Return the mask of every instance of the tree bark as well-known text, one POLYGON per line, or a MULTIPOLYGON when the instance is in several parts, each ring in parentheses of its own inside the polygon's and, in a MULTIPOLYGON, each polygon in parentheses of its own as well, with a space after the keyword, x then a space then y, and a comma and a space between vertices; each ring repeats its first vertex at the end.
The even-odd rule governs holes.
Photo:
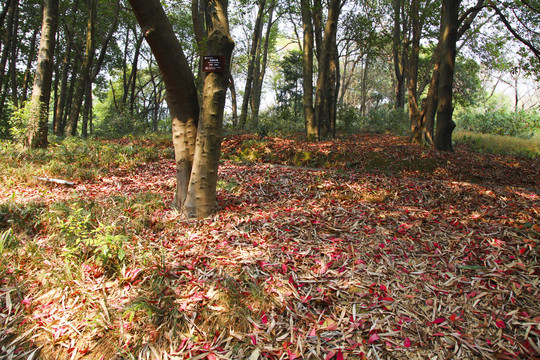
POLYGON ((207 54, 220 55, 226 58, 226 71, 207 73, 204 79, 203 90, 201 116, 199 125, 195 150, 193 167, 183 211, 188 218, 200 218, 208 216, 217 209, 216 192, 218 170, 221 148, 222 125, 226 96, 230 75, 230 61, 234 44, 229 32, 227 12, 228 0, 206 0, 206 20, 208 37, 207 46, 207 54))
POLYGON ((253 84, 253 94, 251 99, 252 122, 251 126, 254 130, 258 127, 260 106, 262 93, 262 89, 266 72, 269 44, 269 40, 271 36, 271 31, 274 24, 273 16, 277 1, 276 0, 272 0, 269 9, 268 21, 265 35, 264 46, 261 45, 257 56, 253 84), (262 57, 260 54, 262 50, 262 57))
POLYGON ((395 80, 396 80, 395 87, 395 109, 403 109, 404 105, 405 91, 405 65, 407 61, 406 45, 403 43, 401 25, 402 27, 402 0, 393 0, 394 18, 394 24, 393 37, 392 50, 394 66, 395 80))
POLYGON ((438 92, 438 96, 437 121, 435 137, 435 146, 438 150, 447 151, 453 151, 452 140, 452 133, 456 125, 452 119, 453 109, 452 103, 453 89, 453 82, 455 63, 458 26, 458 16, 460 1, 452 0, 443 0, 442 5, 442 19, 441 21, 443 25, 441 35, 441 53, 440 76, 438 92))
POLYGON ((337 23, 339 16, 340 8, 341 4, 340 0, 332 0, 329 5, 327 20, 324 32, 324 37, 320 56, 318 66, 319 67, 315 100, 315 109, 314 113, 315 121, 317 125, 319 138, 323 135, 323 131, 327 136, 330 132, 330 109, 332 100, 331 95, 330 61, 332 52, 332 46, 335 41, 337 30, 337 23))
POLYGON ((418 85, 419 58, 421 33, 421 25, 419 15, 419 0, 411 0, 411 7, 412 33, 411 49, 409 57, 408 84, 408 95, 409 115, 411 135, 410 136, 410 142, 418 144, 422 144, 422 130, 423 126, 418 103, 417 87, 418 85))
POLYGON ((78 79, 70 112, 65 130, 65 136, 75 136, 77 132, 78 121, 84 97, 86 93, 87 84, 90 79, 90 72, 92 67, 92 63, 94 55, 94 36, 95 17, 97 6, 97 0, 89 0, 88 4, 88 17, 86 41, 85 52, 78 79))
POLYGON ((243 98, 240 116, 240 121, 239 125, 241 129, 245 128, 247 122, 248 108, 250 101, 253 84, 257 52, 260 47, 260 41, 261 41, 264 18, 264 12, 266 4, 266 0, 259 0, 259 7, 254 29, 252 42, 248 60, 247 78, 243 98))
POLYGON ((301 0, 301 8, 303 27, 303 104, 306 129, 306 136, 309 141, 313 141, 319 138, 319 134, 317 125, 315 121, 313 102, 313 74, 314 56, 313 51, 314 39, 311 6, 309 0, 301 0))
POLYGON ((58 22, 58 10, 59 0, 45 0, 43 10, 43 18, 37 65, 32 94, 28 134, 27 140, 29 148, 43 148, 47 147, 48 123, 48 113, 51 89, 55 42, 55 38, 58 22))

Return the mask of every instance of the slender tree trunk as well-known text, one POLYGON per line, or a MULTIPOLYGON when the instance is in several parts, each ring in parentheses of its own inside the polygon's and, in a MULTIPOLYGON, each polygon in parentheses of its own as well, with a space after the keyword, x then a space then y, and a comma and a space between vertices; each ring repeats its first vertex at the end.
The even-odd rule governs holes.
POLYGON ((14 33, 13 31, 15 19, 17 11, 19 4, 19 0, 11 0, 7 9, 7 18, 5 34, 4 35, 2 52, 0 58, 0 114, 2 114, 5 102, 7 91, 7 80, 5 83, 4 79, 6 71, 6 67, 12 46, 14 33))
POLYGON ((443 27, 441 35, 441 57, 438 104, 437 113, 437 123, 435 137, 435 146, 438 150, 449 151, 453 151, 452 142, 452 133, 456 125, 452 119, 453 108, 452 103, 454 70, 455 66, 456 48, 458 25, 458 16, 459 6, 461 1, 451 0, 443 0, 442 5, 442 21, 443 27))
POLYGON ((38 29, 34 29, 32 37, 31 42, 30 52, 27 60, 26 67, 23 80, 23 85, 21 98, 21 102, 25 102, 28 97, 28 91, 31 75, 32 63, 35 58, 36 49, 37 41, 38 29))
POLYGON ((130 115, 133 116, 134 112, 136 89, 137 76, 138 68, 138 61, 143 38, 142 33, 137 42, 136 47, 134 58, 132 64, 132 68, 130 82, 131 82, 130 99, 130 115))
POLYGON ((229 88, 231 96, 232 110, 232 122, 233 128, 237 128, 238 126, 238 114, 237 97, 236 90, 233 78, 231 74, 229 85, 229 88))
POLYGON ((94 53, 94 33, 95 17, 97 6, 97 0, 91 0, 87 3, 88 9, 88 20, 85 53, 78 80, 65 132, 65 136, 75 136, 77 132, 77 129, 81 108, 86 91, 87 84, 90 78, 90 74, 94 53))
POLYGON ((60 90, 57 99, 56 110, 54 114, 54 130, 53 128, 54 134, 59 136, 63 134, 63 130, 64 126, 62 125, 68 89, 68 82, 69 72, 71 57, 71 43, 69 40, 65 50, 65 51, 62 63, 62 68, 60 78, 60 90))
POLYGON ((329 101, 328 99, 329 107, 329 134, 333 140, 336 138, 337 114, 337 103, 339 91, 340 79, 339 56, 336 37, 334 36, 332 41, 331 50, 330 64, 329 85, 329 101))
POLYGON ((313 74, 314 56, 313 51, 314 39, 311 6, 309 0, 301 0, 301 7, 303 27, 303 104, 306 129, 306 136, 309 141, 313 141, 319 138, 317 123, 315 122, 313 100, 313 74))
POLYGON ((260 47, 260 43, 262 35, 264 16, 264 12, 266 4, 266 0, 259 0, 259 7, 254 29, 252 42, 248 62, 247 76, 241 110, 240 117, 240 128, 244 129, 246 125, 248 113, 248 107, 250 102, 253 85, 253 81, 255 74, 255 66, 257 54, 257 51, 260 47))
POLYGON ((13 37, 11 42, 10 51, 11 58, 10 59, 10 65, 9 69, 11 80, 11 95, 12 103, 15 108, 19 108, 18 84, 17 73, 17 61, 19 48, 18 47, 18 41, 19 15, 20 11, 18 6, 15 9, 15 16, 13 28, 13 37))
POLYGON ((58 10, 59 0, 45 0, 43 10, 43 18, 37 66, 32 94, 29 124, 28 135, 28 145, 32 148, 46 148, 48 140, 47 138, 48 132, 48 113, 50 97, 52 78, 55 42, 55 38, 58 22, 58 10))
POLYGON ((410 142, 418 144, 422 144, 422 130, 423 126, 418 103, 417 87, 418 85, 419 58, 421 31, 421 25, 419 15, 419 0, 411 0, 411 9, 412 29, 413 33, 411 45, 411 50, 409 58, 408 83, 408 93, 409 115, 411 135, 410 136, 410 142))
POLYGON ((406 62, 404 58, 406 53, 405 51, 400 51, 401 47, 406 46, 402 42, 402 36, 401 25, 402 19, 402 0, 393 0, 394 16, 394 22, 393 41, 392 50, 394 66, 394 71, 396 83, 395 84, 395 109, 403 109, 404 105, 405 83, 405 69, 404 65, 406 62))
POLYGON ((258 126, 260 105, 261 101, 262 91, 267 64, 269 43, 272 28, 274 23, 273 20, 273 16, 277 0, 272 0, 269 9, 268 21, 265 36, 264 46, 262 46, 262 60, 260 55, 256 57, 256 69, 253 84, 253 93, 251 101, 252 121, 251 127, 255 130, 258 126))

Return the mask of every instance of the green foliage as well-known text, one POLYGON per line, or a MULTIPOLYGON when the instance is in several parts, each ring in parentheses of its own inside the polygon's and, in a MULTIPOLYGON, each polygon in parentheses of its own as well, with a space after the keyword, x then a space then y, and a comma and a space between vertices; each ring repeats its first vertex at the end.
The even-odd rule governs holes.
POLYGON ((458 126, 462 129, 479 133, 492 134, 525 138, 530 138, 534 136, 535 132, 540 130, 540 116, 537 112, 521 110, 515 113, 504 108, 500 109, 485 109, 463 112, 457 119, 458 126))
POLYGON ((369 110, 368 116, 362 119, 360 126, 364 131, 375 132, 384 132, 389 131, 401 135, 408 134, 408 117, 407 112, 401 109, 396 109, 384 107, 369 110))
POLYGON ((32 112, 31 108, 28 103, 19 109, 14 110, 11 115, 9 129, 10 138, 14 140, 19 143, 25 143, 28 133, 28 128, 29 122, 32 112))

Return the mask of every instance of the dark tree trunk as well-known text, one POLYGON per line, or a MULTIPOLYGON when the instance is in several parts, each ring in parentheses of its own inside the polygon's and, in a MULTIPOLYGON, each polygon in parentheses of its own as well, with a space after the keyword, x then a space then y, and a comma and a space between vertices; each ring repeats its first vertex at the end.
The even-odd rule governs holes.
POLYGON ((441 33, 441 56, 440 73, 438 93, 437 123, 435 137, 435 146, 438 150, 449 151, 453 151, 452 142, 452 133, 456 125, 452 119, 453 109, 452 103, 454 70, 455 66, 456 48, 458 25, 458 14, 460 1, 452 0, 443 0, 442 5, 442 19, 441 21, 443 25, 441 33))
POLYGON ((413 34, 411 44, 411 49, 409 59, 408 82, 408 93, 409 115, 411 135, 409 140, 413 143, 422 144, 422 129, 423 127, 422 118, 418 104, 417 86, 418 86, 419 57, 421 33, 421 24, 419 16, 419 0, 411 0, 411 12, 412 28, 413 34))

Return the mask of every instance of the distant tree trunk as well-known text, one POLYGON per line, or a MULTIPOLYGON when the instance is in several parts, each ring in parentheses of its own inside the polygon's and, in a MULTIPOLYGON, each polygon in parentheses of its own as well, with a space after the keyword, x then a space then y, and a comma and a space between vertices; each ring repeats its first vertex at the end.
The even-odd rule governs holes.
POLYGON ((17 71, 17 61, 19 48, 18 43, 19 13, 19 7, 15 7, 15 17, 13 27, 13 37, 11 42, 10 51, 11 58, 10 59, 10 64, 9 71, 11 78, 11 95, 12 103, 15 108, 19 108, 18 86, 17 71))
POLYGON ((273 16, 277 0, 272 0, 269 9, 267 28, 266 29, 264 45, 260 45, 256 60, 255 70, 253 82, 253 94, 251 98, 252 122, 251 128, 255 129, 258 127, 260 106, 261 102, 262 91, 267 64, 269 44, 269 40, 271 35, 271 31, 274 23, 273 20, 273 16), (260 54, 262 50, 262 57, 260 54))
POLYGON ((452 103, 454 70, 455 66, 456 48, 458 25, 458 16, 460 1, 454 0, 442 0, 442 20, 443 28, 441 34, 441 57, 438 104, 437 115, 437 123, 435 137, 435 146, 438 150, 447 151, 453 151, 452 142, 452 133, 456 125, 452 119, 453 108, 452 103))
POLYGON ((35 54, 37 46, 37 41, 38 29, 34 29, 32 36, 30 50, 27 61, 23 81, 23 85, 21 98, 21 102, 25 102, 28 97, 28 91, 31 75, 32 63, 35 58, 35 54))
POLYGON ((419 0, 411 0, 411 6, 412 34, 411 49, 409 59, 408 82, 408 93, 409 115, 411 135, 410 136, 410 142, 418 144, 422 144, 422 133, 423 125, 418 104, 417 85, 418 87, 419 55, 420 50, 421 28, 422 28, 419 16, 419 0))
POLYGON ((174 204, 188 218, 209 216, 216 208, 216 197, 217 173, 219 162, 221 142, 221 129, 227 88, 230 76, 229 65, 234 44, 229 33, 226 0, 205 0, 206 20, 208 35, 206 46, 207 54, 222 55, 226 57, 226 72, 205 74, 201 111, 199 107, 199 102, 193 74, 159 0, 129 0, 145 37, 156 59, 166 87, 167 101, 173 123, 173 139, 177 169, 177 188, 174 204))
POLYGON ((58 10, 59 0, 45 0, 43 10, 43 18, 37 66, 36 71, 30 106, 30 112, 31 116, 29 120, 28 137, 27 141, 30 148, 46 148, 48 140, 47 138, 48 132, 48 113, 51 89, 53 66, 53 62, 55 43, 55 38, 58 22, 58 10))
POLYGON ((82 104, 87 90, 87 84, 90 78, 90 71, 92 67, 92 63, 94 54, 94 34, 95 18, 97 6, 97 0, 89 0, 87 4, 88 8, 88 20, 87 27, 86 44, 84 58, 81 67, 69 115, 67 125, 65 129, 65 136, 75 136, 77 132, 77 127, 82 104))
POLYGON ((405 44, 402 43, 402 36, 403 36, 401 28, 402 24, 402 4, 403 0, 393 0, 394 16, 394 20, 393 41, 392 50, 394 66, 395 82, 395 109, 403 109, 405 96, 405 65, 407 62, 407 53, 405 44))
POLYGON ((307 140, 312 141, 318 139, 319 135, 317 123, 315 122, 313 102, 313 76, 314 54, 313 55, 314 38, 311 7, 309 0, 301 0, 301 8, 303 27, 303 105, 307 140))
POLYGON ((329 134, 332 139, 336 139, 337 115, 337 104, 339 91, 340 79, 339 54, 336 37, 334 36, 332 43, 332 48, 330 62, 330 70, 329 81, 330 85, 329 106, 329 114, 330 118, 329 125, 329 134))
POLYGON ((6 67, 13 41, 14 34, 13 30, 17 11, 19 4, 19 0, 11 0, 7 6, 7 14, 5 15, 7 18, 4 37, 3 42, 2 52, 0 56, 0 114, 2 114, 5 103, 7 91, 4 87, 7 83, 4 79, 6 71, 6 67))
POLYGON ((84 139, 88 137, 88 127, 91 122, 92 112, 92 84, 88 81, 86 85, 84 104, 83 110, 83 114, 81 130, 81 135, 84 139))
POLYGON ((136 86, 138 69, 138 61, 143 38, 142 33, 137 41, 136 46, 135 53, 132 64, 132 69, 130 77, 130 82, 131 86, 130 93, 130 115, 133 116, 134 112, 136 90, 136 86))
POLYGON ((264 12, 266 4, 266 0, 259 0, 258 5, 259 7, 254 29, 250 52, 249 53, 246 83, 243 98, 240 116, 240 121, 239 125, 241 129, 244 129, 246 125, 248 113, 248 107, 250 102, 254 76, 256 59, 262 35, 262 31, 264 19, 264 12))
POLYGON ((229 83, 229 88, 231 96, 232 110, 232 122, 233 128, 237 128, 238 124, 238 116, 237 97, 236 90, 233 77, 231 75, 229 83))
POLYGON ((60 88, 59 93, 57 99, 56 110, 54 114, 54 121, 53 119, 54 126, 53 130, 55 135, 59 136, 63 134, 63 122, 64 108, 66 103, 66 99, 68 90, 68 84, 69 70, 71 58, 71 43, 72 42, 68 41, 62 62, 62 66, 60 78, 60 88))
MULTIPOLYGON (((437 112, 438 98, 439 77, 440 71, 440 58, 436 60, 432 74, 432 76, 426 100, 425 116, 423 130, 423 140, 425 143, 432 144, 434 140, 434 128, 436 112, 437 112)), ((440 57, 440 55, 438 54, 435 56, 440 57)))

